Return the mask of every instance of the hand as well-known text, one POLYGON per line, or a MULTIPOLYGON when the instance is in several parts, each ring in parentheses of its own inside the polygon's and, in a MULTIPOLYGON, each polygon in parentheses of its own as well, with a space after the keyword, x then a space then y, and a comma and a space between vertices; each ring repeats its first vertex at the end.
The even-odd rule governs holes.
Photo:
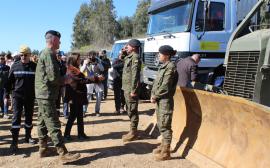
POLYGON ((90 62, 90 60, 89 59, 85 59, 83 63, 85 65, 89 64, 90 62))
POLYGON ((135 93, 130 93, 131 98, 132 97, 136 97, 138 95, 135 93))
POLYGON ((156 99, 153 97, 151 97, 151 103, 156 103, 156 99))
POLYGON ((10 101, 9 100, 8 98, 4 98, 4 104, 6 104, 10 101))
POLYGON ((105 77, 103 75, 99 75, 98 78, 99 81, 101 81, 105 80, 105 77))

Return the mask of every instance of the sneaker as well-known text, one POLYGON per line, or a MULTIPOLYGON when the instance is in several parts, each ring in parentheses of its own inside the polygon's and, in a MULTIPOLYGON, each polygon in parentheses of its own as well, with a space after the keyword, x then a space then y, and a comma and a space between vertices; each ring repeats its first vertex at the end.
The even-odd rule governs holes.
POLYGON ((100 117, 100 113, 96 113, 96 116, 99 117, 100 117))
POLYGON ((4 114, 3 118, 6 119, 11 119, 9 118, 11 117, 6 114, 4 114))
POLYGON ((28 138, 30 139, 25 139, 25 143, 31 144, 32 145, 36 144, 36 141, 32 138, 28 138))

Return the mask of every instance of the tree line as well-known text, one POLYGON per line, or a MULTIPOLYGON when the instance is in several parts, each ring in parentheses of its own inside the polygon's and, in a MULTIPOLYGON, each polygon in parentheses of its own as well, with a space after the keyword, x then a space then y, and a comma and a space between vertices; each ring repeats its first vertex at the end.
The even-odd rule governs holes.
POLYGON ((147 11, 150 4, 150 0, 139 0, 136 11, 134 15, 130 17, 121 17, 117 18, 117 15, 113 4, 113 0, 92 0, 88 3, 83 3, 80 8, 74 19, 73 26, 73 33, 72 37, 73 39, 72 46, 72 50, 80 50, 84 48, 89 48, 96 49, 105 48, 112 45, 115 40, 128 38, 135 37, 141 37, 145 35, 149 18, 148 17, 147 11))

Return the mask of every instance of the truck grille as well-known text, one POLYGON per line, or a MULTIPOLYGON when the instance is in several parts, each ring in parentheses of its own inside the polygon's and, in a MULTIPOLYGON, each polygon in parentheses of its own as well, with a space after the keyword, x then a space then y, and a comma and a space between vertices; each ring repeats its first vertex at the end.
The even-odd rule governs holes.
POLYGON ((254 98, 255 83, 256 79, 257 72, 260 53, 259 51, 253 51, 249 52, 230 52, 224 83, 224 90, 228 92, 229 95, 242 97, 251 100, 254 98))
MULTIPOLYGON (((161 63, 157 64, 157 62, 155 61, 157 61, 156 57, 158 53, 153 52, 149 53, 151 52, 147 53, 144 53, 144 63, 148 68, 152 69, 156 69, 156 70, 160 67, 161 63)), ((177 54, 176 56, 171 57, 171 61, 175 61, 179 58, 177 54)))
POLYGON ((152 52, 150 53, 144 53, 144 64, 150 68, 157 68, 161 65, 159 64, 157 67, 156 64, 156 57, 157 53, 152 52))

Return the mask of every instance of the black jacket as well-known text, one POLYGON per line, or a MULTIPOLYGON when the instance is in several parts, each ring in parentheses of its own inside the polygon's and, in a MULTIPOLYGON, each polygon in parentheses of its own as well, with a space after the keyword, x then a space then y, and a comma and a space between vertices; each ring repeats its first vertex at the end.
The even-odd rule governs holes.
POLYGON ((35 80, 35 76, 36 64, 32 62, 30 62, 26 64, 24 64, 20 61, 16 62, 11 66, 11 67, 6 84, 5 89, 5 97, 7 97, 7 99, 11 91, 13 91, 12 95, 14 96, 12 97, 18 97, 30 99, 34 99, 35 97, 35 86, 34 88, 35 80))
POLYGON ((10 68, 10 67, 4 64, 3 64, 1 65, 0 66, 0 89, 3 89, 6 84, 7 81, 10 68))

